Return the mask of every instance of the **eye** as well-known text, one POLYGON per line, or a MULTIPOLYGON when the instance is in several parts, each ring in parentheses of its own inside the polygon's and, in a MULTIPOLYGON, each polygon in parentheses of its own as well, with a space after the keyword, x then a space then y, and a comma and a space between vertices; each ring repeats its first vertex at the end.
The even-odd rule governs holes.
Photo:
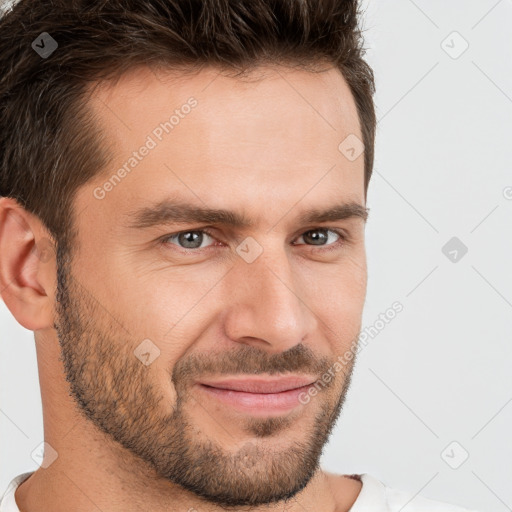
POLYGON ((345 235, 340 231, 335 229, 321 228, 316 228, 306 232, 299 237, 299 239, 302 238, 307 241, 312 243, 310 245, 323 247, 328 245, 329 249, 333 246, 337 246, 345 240, 345 235), (339 238, 333 242, 335 243, 328 243, 329 237, 328 233, 333 233, 339 238))
MULTIPOLYGON (((206 238, 210 238, 215 241, 217 240, 208 229, 197 229, 166 235, 160 239, 160 243, 164 245, 177 245, 179 249, 187 251, 193 251, 209 248, 216 244, 210 244, 202 245, 206 238)), ((328 250, 335 249, 341 245, 346 241, 346 237, 344 233, 336 229, 322 228, 316 228, 304 232, 297 240, 303 239, 306 243, 302 245, 310 245, 313 250, 328 250), (329 233, 336 235, 339 239, 329 242, 330 238, 329 233)), ((301 243, 293 245, 301 245, 301 243)))
POLYGON ((171 235, 167 235, 162 239, 162 243, 166 243, 171 240, 175 240, 179 243, 177 244, 172 243, 175 245, 182 244, 178 246, 183 249, 192 249, 192 250, 204 248, 202 243, 206 237, 213 238, 209 232, 203 229, 204 230, 193 230, 185 231, 171 235))

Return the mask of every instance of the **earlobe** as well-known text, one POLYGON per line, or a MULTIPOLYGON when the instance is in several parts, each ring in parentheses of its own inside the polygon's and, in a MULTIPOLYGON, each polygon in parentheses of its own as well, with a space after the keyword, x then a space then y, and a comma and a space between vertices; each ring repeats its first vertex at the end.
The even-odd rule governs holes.
POLYGON ((41 222, 12 198, 0 198, 0 294, 6 305, 18 322, 24 327, 33 331, 46 328, 53 325, 52 305, 53 305, 52 277, 55 273, 55 256, 53 244, 43 228, 41 222))

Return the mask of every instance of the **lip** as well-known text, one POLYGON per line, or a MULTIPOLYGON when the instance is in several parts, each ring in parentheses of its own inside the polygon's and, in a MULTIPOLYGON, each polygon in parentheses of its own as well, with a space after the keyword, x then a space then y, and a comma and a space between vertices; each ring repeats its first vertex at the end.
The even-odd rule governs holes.
POLYGON ((200 384, 219 389, 229 390, 249 393, 266 394, 273 394, 304 387, 313 384, 317 378, 309 376, 294 375, 285 377, 273 378, 262 378, 248 377, 228 378, 220 380, 202 380, 200 384))
POLYGON ((304 392, 315 382, 316 378, 300 376, 292 376, 278 379, 235 378, 213 381, 205 381, 198 383, 198 387, 211 398, 215 399, 228 406, 242 412, 257 416, 266 416, 277 415, 289 412, 302 404, 299 399, 300 395, 304 392))

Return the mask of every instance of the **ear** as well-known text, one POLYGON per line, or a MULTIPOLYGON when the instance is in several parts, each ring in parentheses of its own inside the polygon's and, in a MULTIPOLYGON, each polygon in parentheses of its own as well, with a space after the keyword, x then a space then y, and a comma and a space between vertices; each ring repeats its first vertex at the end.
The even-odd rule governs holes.
POLYGON ((0 197, 0 294, 7 307, 19 323, 27 329, 35 331, 53 326, 54 312, 54 298, 56 278, 56 262, 54 244, 53 240, 38 218, 23 208, 14 198, 0 197))

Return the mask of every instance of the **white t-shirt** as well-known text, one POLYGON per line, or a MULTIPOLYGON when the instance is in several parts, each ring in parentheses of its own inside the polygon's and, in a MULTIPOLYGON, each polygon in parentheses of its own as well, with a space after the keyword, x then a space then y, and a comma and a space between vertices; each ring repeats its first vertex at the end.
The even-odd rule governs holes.
MULTIPOLYGON (((351 508, 349 512, 471 512, 476 512, 478 511, 468 509, 442 502, 432 500, 419 496, 414 496, 414 493, 389 488, 379 480, 368 474, 364 473, 356 476, 360 477, 362 483, 362 487, 359 495, 356 501, 351 508)), ((17 487, 27 478, 33 473, 33 471, 19 474, 11 481, 0 502, 0 512, 20 512, 15 500, 14 494, 17 487)))

